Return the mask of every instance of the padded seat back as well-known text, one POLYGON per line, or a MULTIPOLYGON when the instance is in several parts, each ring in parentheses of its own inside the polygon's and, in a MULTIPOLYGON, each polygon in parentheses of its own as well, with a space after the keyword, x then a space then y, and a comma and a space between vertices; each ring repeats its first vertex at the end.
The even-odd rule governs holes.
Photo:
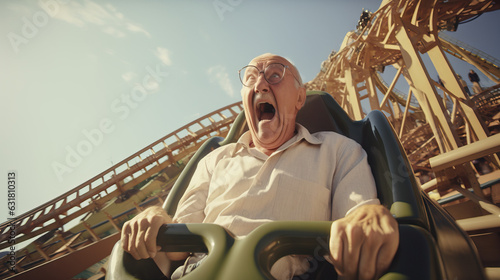
POLYGON ((320 131, 333 131, 355 140, 363 147, 367 154, 369 163, 376 183, 378 196, 382 204, 388 207, 399 222, 419 225, 428 228, 428 221, 421 195, 420 187, 416 181, 411 166, 401 145, 386 117, 379 111, 371 111, 363 120, 353 121, 334 99, 331 95, 325 92, 317 91, 310 91, 307 96, 306 103, 297 116, 297 122, 304 126, 312 133, 320 131))

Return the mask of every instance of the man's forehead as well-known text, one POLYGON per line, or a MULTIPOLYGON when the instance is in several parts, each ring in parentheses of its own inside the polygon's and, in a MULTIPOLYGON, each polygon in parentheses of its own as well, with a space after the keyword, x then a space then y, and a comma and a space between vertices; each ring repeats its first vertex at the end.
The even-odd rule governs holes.
POLYGON ((282 57, 275 55, 263 55, 253 59, 249 64, 249 65, 253 65, 258 67, 261 66, 266 66, 272 63, 281 63, 285 65, 290 66, 291 64, 288 60, 282 57))

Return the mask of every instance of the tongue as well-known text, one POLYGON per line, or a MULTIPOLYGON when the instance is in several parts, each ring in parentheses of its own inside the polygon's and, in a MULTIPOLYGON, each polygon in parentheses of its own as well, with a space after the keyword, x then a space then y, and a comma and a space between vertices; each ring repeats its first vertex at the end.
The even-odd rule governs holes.
POLYGON ((260 110, 261 108, 261 112, 260 119, 263 120, 270 120, 274 117, 275 113, 275 109, 274 108, 271 104, 267 103, 263 104, 262 103, 260 110))
POLYGON ((261 120, 269 120, 273 118, 274 114, 275 113, 267 112, 263 112, 261 115, 261 120))

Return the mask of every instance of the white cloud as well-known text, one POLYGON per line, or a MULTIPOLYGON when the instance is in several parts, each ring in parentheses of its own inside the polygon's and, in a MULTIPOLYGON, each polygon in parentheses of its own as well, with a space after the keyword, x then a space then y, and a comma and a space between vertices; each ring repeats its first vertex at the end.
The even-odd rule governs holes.
POLYGON ((105 25, 107 22, 114 21, 114 15, 110 13, 107 9, 100 5, 91 1, 85 1, 83 8, 79 8, 78 12, 83 21, 91 23, 97 25, 105 25))
POLYGON ((121 38, 126 36, 125 33, 111 26, 106 26, 108 27, 103 28, 103 32, 117 38, 121 38))
POLYGON ((151 37, 150 33, 145 30, 141 27, 135 24, 131 23, 127 23, 127 29, 132 32, 137 33, 142 33, 146 35, 147 37, 151 37))
POLYGON ((227 95, 231 97, 234 97, 234 90, 230 81, 229 76, 224 66, 218 65, 210 67, 207 71, 207 73, 209 77, 211 83, 218 84, 227 95))
POLYGON ((129 20, 113 6, 109 4, 104 6, 90 0, 86 0, 82 3, 80 3, 73 1, 63 4, 56 1, 51 2, 53 5, 48 5, 45 1, 39 0, 39 6, 43 9, 53 18, 67 22, 78 27, 83 27, 89 24, 103 27, 102 28, 103 32, 112 36, 119 38, 125 37, 129 33, 141 33, 148 37, 151 37, 150 33, 138 25, 129 20))
POLYGON ((142 84, 142 86, 146 87, 148 91, 148 94, 150 94, 154 93, 158 91, 160 87, 160 83, 157 80, 153 79, 149 79, 147 83, 148 84, 142 84))
POLYGON ((157 47, 155 54, 160 60, 162 63, 168 66, 171 66, 172 64, 171 57, 170 59, 171 53, 168 49, 160 47, 157 47))
POLYGON ((133 72, 129 71, 130 72, 127 72, 123 74, 122 75, 123 80, 127 82, 131 81, 131 80, 137 76, 137 74, 133 72))
MULTIPOLYGON (((59 8, 55 8, 51 12, 47 11, 53 18, 58 19, 77 26, 77 27, 81 27, 85 26, 85 21, 81 17, 79 10, 83 10, 82 5, 76 2, 71 2, 65 5, 53 6, 59 8)), ((42 1, 39 1, 39 5, 41 5, 42 1)))

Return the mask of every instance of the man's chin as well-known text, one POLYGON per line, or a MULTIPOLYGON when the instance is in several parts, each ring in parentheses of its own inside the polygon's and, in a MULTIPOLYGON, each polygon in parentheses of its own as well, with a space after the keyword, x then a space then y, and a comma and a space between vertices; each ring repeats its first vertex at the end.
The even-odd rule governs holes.
POLYGON ((260 143, 271 143, 275 141, 278 137, 276 136, 280 134, 276 132, 265 128, 259 127, 259 128, 257 131, 256 135, 260 143))
POLYGON ((271 134, 261 133, 259 132, 257 135, 258 144, 263 148, 270 150, 276 149, 280 147, 283 144, 282 141, 279 141, 279 137, 276 137, 275 133, 271 134))
POLYGON ((273 121, 260 121, 258 124, 254 134, 257 138, 257 141, 261 147, 271 150, 279 148, 283 144, 290 139, 284 139, 286 131, 285 131, 283 126, 277 125, 274 119, 273 121))

